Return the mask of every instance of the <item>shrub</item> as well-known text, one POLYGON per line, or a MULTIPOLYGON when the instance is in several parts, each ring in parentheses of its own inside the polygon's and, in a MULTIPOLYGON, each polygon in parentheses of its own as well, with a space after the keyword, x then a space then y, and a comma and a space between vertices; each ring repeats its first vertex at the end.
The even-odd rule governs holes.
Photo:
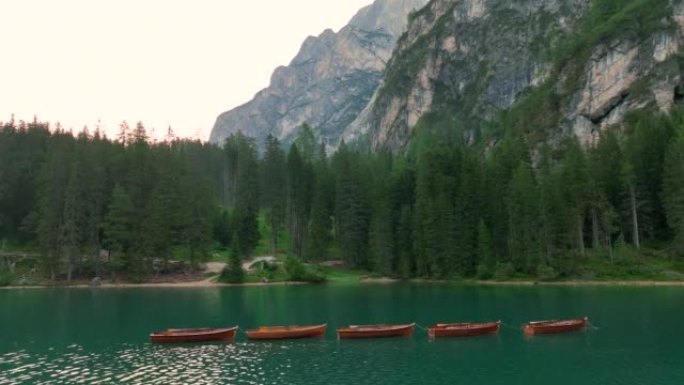
POLYGON ((582 276, 581 262, 585 261, 586 258, 572 252, 565 252, 557 257, 554 263, 555 269, 557 272, 558 277, 563 277, 565 278, 582 276))
POLYGON ((285 262, 284 267, 290 281, 305 282, 321 282, 325 281, 325 276, 319 272, 314 271, 309 268, 305 265, 298 259, 295 257, 288 256, 285 262))
POLYGON ((479 264, 477 267, 477 278, 482 280, 491 279, 493 276, 492 270, 488 265, 484 264, 479 264))
POLYGON ((544 263, 542 263, 537 266, 537 276, 540 280, 544 281, 553 280, 557 278, 558 274, 556 270, 552 267, 544 263))
POLYGON ((306 272, 305 266, 295 257, 287 256, 284 266, 286 272, 289 280, 296 281, 301 281, 303 278, 306 272))
MULTIPOLYGON (((275 263, 270 263, 266 261, 261 261, 259 266, 259 270, 257 274, 261 279, 265 278, 269 280, 276 279, 277 274, 282 271, 281 266, 275 263)), ((254 266, 252 264, 252 269, 254 266)))
POLYGON ((234 251, 230 256, 229 262, 223 269, 220 274, 218 278, 219 282, 232 283, 243 283, 245 279, 245 272, 242 266, 238 253, 234 251))
POLYGON ((495 267, 494 276, 495 280, 504 280, 512 278, 515 274, 515 270, 513 266, 510 262, 502 263, 503 262, 498 262, 495 267))
POLYGON ((0 272, 0 287, 5 286, 10 286, 14 281, 14 277, 11 273, 7 272, 0 272))

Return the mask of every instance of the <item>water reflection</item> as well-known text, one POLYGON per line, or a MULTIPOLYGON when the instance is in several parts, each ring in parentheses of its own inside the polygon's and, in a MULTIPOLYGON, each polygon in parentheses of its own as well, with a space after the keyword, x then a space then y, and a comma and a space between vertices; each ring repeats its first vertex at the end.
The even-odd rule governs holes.
POLYGON ((140 345, 125 346, 121 349, 97 353, 85 351, 81 346, 70 346, 64 354, 53 355, 49 352, 44 354, 30 354, 23 352, 8 353, 0 357, 0 384, 186 384, 256 384, 265 383, 266 372, 261 368, 262 358, 242 345, 232 344, 199 345, 178 347, 160 347, 146 344, 140 345))
POLYGON ((684 290, 659 289, 565 288, 499 288, 438 285, 398 285, 390 287, 279 287, 199 290, 149 290, 0 292, 0 329, 13 332, 0 334, 0 385, 29 384, 432 384, 571 384, 584 383, 675 384, 684 379, 684 357, 681 353, 684 337, 678 333, 684 290), (248 342, 241 333, 235 343, 160 346, 147 343, 147 333, 157 327, 238 324, 246 328, 266 324, 315 323, 329 321, 325 339, 273 342, 248 342), (413 337, 377 340, 336 340, 335 328, 341 324, 416 321, 423 325, 444 321, 501 319, 507 324, 498 335, 429 341, 424 331, 417 328, 413 337), (564 335, 524 337, 518 325, 532 319, 586 315, 601 329, 564 335))
POLYGON ((354 341, 350 343, 326 340, 253 343, 247 342, 201 345, 163 346, 148 344, 130 344, 114 349, 97 352, 88 351, 80 345, 71 345, 58 354, 54 349, 41 353, 30 353, 23 351, 7 353, 0 357, 0 385, 11 384, 218 384, 261 384, 320 383, 322 379, 331 378, 327 383, 389 383, 396 362, 408 362, 415 353, 413 340, 407 339, 399 342, 385 341, 354 341), (359 370, 365 367, 374 369, 370 371, 359 370))

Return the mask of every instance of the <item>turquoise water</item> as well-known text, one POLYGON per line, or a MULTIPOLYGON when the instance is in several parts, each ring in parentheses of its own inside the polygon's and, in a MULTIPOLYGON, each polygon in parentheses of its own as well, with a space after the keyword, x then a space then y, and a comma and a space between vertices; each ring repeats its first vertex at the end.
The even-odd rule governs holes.
POLYGON ((0 384, 580 384, 684 384, 684 334, 680 330, 684 313, 684 287, 489 287, 430 284, 395 284, 372 286, 346 286, 342 285, 180 289, 102 289, 0 290, 0 384), (248 342, 241 333, 235 342, 210 344, 159 346, 146 342, 149 331, 171 327, 225 326, 239 324, 242 328, 281 324, 310 324, 325 322, 330 325, 325 339, 273 342, 248 342), (412 338, 376 340, 337 341, 334 329, 345 324, 417 322, 424 326, 438 322, 499 319, 507 325, 495 336, 429 341, 424 330, 417 329, 412 338), (574 318, 586 315, 600 328, 565 335, 524 337, 518 326, 529 319, 574 318))

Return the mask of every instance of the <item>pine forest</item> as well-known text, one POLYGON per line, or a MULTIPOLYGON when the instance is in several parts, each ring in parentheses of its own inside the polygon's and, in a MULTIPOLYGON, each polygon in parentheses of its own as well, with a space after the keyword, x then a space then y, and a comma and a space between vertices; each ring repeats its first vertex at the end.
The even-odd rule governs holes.
POLYGON ((3 253, 2 283, 10 284, 22 268, 51 281, 117 276, 136 281, 164 273, 172 261, 181 260, 193 265, 228 255, 234 271, 241 261, 257 254, 284 255, 301 280, 310 276, 301 270, 323 261, 340 260, 348 267, 377 275, 397 278, 454 279, 548 279, 645 277, 650 278, 678 278, 684 252, 684 110, 675 109, 668 115, 646 111, 632 114, 624 124, 605 131, 592 143, 580 143, 573 136, 557 142, 541 141, 507 126, 504 118, 492 132, 504 132, 497 137, 482 132, 476 140, 450 121, 435 120, 433 124, 421 126, 404 153, 372 152, 360 144, 343 144, 329 155, 307 125, 288 148, 269 136, 260 153, 256 142, 240 134, 230 136, 222 146, 175 138, 171 130, 163 142, 149 139, 142 122, 131 128, 123 122, 118 138, 108 139, 98 131, 75 134, 39 121, 3 123, 0 132, 0 240, 3 253), (12 250, 30 250, 35 257, 20 259, 19 266, 9 256, 12 250))

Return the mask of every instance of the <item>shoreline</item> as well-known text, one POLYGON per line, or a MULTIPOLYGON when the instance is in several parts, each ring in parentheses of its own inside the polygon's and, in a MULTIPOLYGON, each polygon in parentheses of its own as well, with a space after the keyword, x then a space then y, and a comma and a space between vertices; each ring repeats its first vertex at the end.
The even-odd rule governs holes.
POLYGON ((211 278, 202 280, 175 282, 158 282, 136 283, 124 282, 118 283, 106 282, 96 285, 83 283, 69 284, 64 283, 60 284, 24 285, 13 285, 0 287, 0 290, 43 289, 117 289, 140 288, 171 288, 188 289, 201 288, 224 287, 241 287, 264 286, 279 286, 298 285, 307 284, 304 282, 284 281, 263 283, 265 282, 247 282, 236 284, 216 282, 211 278))
POLYGON ((474 284, 486 286, 632 286, 636 287, 643 286, 684 286, 684 281, 661 281, 639 280, 630 281, 628 280, 603 281, 589 280, 585 281, 577 280, 572 280, 570 281, 474 281, 474 284))
POLYGON ((672 286, 670 287, 684 286, 684 281, 675 281, 667 280, 663 281, 651 280, 578 280, 556 281, 529 281, 473 281, 474 284, 486 286, 630 286, 635 287, 658 286, 672 286))
MULTIPOLYGON (((677 287, 684 286, 684 281, 625 280, 579 280, 557 281, 535 281, 531 280, 509 281, 485 281, 479 280, 461 281, 415 280, 404 281, 391 278, 367 278, 361 280, 356 284, 365 285, 383 285, 406 282, 413 283, 442 284, 454 284, 484 286, 520 286, 524 287, 535 286, 572 286, 655 287, 677 287)), ((264 282, 247 282, 238 284, 222 283, 216 282, 210 279, 196 281, 140 283, 104 283, 97 285, 79 283, 75 284, 13 285, 0 287, 0 290, 13 290, 62 289, 118 289, 141 288, 172 288, 187 289, 221 287, 257 287, 306 285, 311 283, 304 282, 285 281, 262 283, 264 282)))

